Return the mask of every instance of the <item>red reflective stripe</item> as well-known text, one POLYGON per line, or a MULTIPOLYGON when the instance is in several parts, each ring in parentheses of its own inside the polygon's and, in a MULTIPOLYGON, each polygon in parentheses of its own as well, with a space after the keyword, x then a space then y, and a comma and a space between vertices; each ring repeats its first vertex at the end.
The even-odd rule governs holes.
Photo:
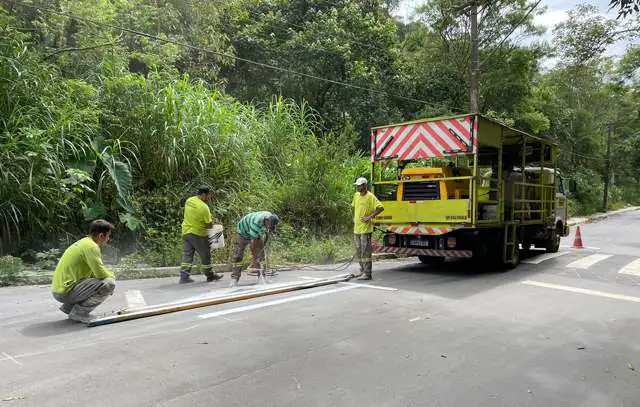
POLYGON ((406 144, 412 140, 412 137, 416 130, 417 130, 417 126, 413 125, 411 126, 403 126, 403 131, 404 133, 404 129, 409 128, 409 132, 403 136, 402 135, 400 141, 396 146, 390 153, 387 154, 385 151, 385 155, 391 156, 392 157, 396 155, 404 146, 406 144))
POLYGON ((449 126, 448 128, 445 123, 449 123, 447 122, 442 121, 438 121, 434 123, 450 138, 448 139, 452 141, 462 150, 466 150, 467 146, 458 139, 458 137, 453 136, 449 130, 449 126))
POLYGON ((394 137, 394 141, 389 143, 388 144, 380 154, 382 156, 389 157, 393 155, 394 154, 390 151, 392 147, 398 143, 402 142, 401 136, 407 128, 408 126, 404 125, 406 126, 403 126, 392 128, 392 134, 390 134, 394 137))
MULTIPOLYGON (((449 143, 448 143, 434 130, 427 124, 423 124, 423 129, 430 135, 434 138, 434 140, 438 142, 442 148, 443 151, 447 151, 451 150, 449 143)), ((449 134, 448 131, 447 134, 449 134)))
MULTIPOLYGON (((438 157, 442 155, 439 151, 437 151, 425 137, 420 133, 412 142, 400 158, 404 160, 415 158, 411 154, 416 147, 419 143, 423 143, 425 147, 431 151, 432 155, 438 157)), ((420 152, 425 150, 422 147, 416 154, 416 156, 420 155, 420 152)))
POLYGON ((376 150, 383 146, 391 134, 393 129, 394 128, 385 128, 387 129, 382 129, 378 130, 378 132, 376 142, 376 150))
POLYGON ((372 130, 371 135, 371 139, 370 141, 371 145, 371 149, 370 153, 371 159, 373 162, 377 148, 375 142, 376 137, 375 136, 374 132, 372 130))
MULTIPOLYGON (((448 120, 447 122, 458 131, 467 142, 470 140, 471 135, 470 126, 466 127, 461 124, 457 119, 451 119, 453 120, 448 120)), ((470 125, 470 122, 466 124, 470 125)))

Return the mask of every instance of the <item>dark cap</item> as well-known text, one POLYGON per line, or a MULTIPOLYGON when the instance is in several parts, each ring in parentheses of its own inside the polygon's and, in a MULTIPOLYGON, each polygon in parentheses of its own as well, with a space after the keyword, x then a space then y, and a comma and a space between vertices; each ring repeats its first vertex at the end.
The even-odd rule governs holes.
POLYGON ((270 233, 274 233, 279 222, 279 218, 277 215, 273 214, 272 214, 267 218, 270 222, 270 224, 268 232, 270 233))
POLYGON ((211 192, 211 188, 207 186, 202 186, 197 189, 197 194, 199 195, 208 194, 211 192))

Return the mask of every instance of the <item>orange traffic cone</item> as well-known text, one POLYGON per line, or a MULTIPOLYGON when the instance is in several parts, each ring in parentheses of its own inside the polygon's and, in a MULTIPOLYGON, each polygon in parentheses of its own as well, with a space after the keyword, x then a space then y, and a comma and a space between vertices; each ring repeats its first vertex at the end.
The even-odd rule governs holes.
POLYGON ((575 249, 582 249, 583 247, 583 245, 581 235, 580 228, 578 225, 577 227, 573 244, 573 246, 571 246, 575 249))

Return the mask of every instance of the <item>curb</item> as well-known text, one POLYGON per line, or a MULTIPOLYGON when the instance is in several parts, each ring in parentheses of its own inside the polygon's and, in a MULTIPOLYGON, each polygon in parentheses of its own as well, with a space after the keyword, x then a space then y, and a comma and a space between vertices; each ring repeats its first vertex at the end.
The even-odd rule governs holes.
POLYGON ((634 207, 629 207, 613 211, 602 213, 597 213, 587 217, 579 217, 567 220, 567 226, 573 226, 591 222, 595 220, 603 219, 611 216, 627 212, 639 210, 640 207, 636 206, 632 206, 634 207))

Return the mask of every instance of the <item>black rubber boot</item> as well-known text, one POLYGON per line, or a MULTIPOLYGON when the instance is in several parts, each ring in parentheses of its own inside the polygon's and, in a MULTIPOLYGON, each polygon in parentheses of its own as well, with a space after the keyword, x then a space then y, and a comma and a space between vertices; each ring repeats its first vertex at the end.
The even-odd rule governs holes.
POLYGON ((217 274, 212 272, 206 274, 206 281, 209 282, 213 282, 219 280, 223 278, 223 275, 221 274, 217 274))

